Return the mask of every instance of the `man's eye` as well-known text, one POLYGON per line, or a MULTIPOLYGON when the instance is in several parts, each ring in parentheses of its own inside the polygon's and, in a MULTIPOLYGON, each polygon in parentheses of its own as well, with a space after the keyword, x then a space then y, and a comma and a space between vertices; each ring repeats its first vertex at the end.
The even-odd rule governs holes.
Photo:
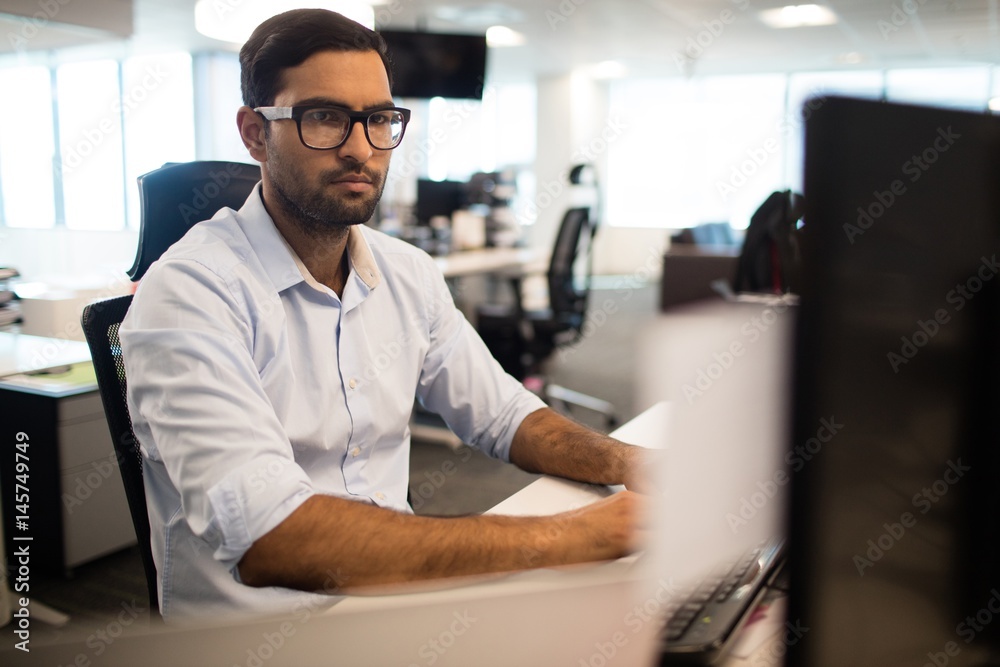
POLYGON ((305 116, 307 120, 311 122, 328 123, 333 123, 342 122, 342 115, 330 110, 320 109, 310 110, 305 116))

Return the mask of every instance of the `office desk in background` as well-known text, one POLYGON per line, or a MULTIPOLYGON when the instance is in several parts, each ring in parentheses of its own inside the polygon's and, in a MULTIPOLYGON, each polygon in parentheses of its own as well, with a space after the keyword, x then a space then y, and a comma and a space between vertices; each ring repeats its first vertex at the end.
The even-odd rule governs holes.
POLYGON ((719 296, 711 284, 717 280, 723 280, 731 287, 735 278, 739 259, 740 248, 731 246, 706 246, 694 244, 673 243, 664 254, 662 268, 660 308, 665 311, 677 306, 699 300, 719 296))
POLYGON ((485 248, 457 252, 434 258, 446 279, 452 279, 475 275, 493 274, 515 272, 526 272, 544 268, 543 259, 537 250, 529 248, 485 248))

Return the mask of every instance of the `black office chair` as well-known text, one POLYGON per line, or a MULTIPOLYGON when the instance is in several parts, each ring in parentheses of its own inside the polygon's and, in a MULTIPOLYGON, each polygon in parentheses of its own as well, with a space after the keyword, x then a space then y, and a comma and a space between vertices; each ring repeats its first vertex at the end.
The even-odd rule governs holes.
MULTIPOLYGON (((153 262, 196 223, 213 215, 221 207, 240 208, 261 176, 257 165, 222 162, 192 162, 169 165, 139 177, 141 208, 140 233, 135 261, 127 273, 133 281, 138 281, 153 262)), ((158 610, 157 577, 150 544, 150 529, 142 473, 142 456, 134 434, 126 400, 127 382, 118 335, 120 326, 132 301, 132 294, 92 303, 83 309, 82 327, 91 352, 97 381, 122 477, 146 577, 151 610, 158 610)))
MULTIPOLYGON (((602 415, 609 428, 617 423, 614 407, 608 402, 549 382, 544 379, 543 364, 557 349, 575 344, 581 339, 587 310, 592 272, 592 248, 598 225, 596 202, 593 208, 584 206, 566 210, 558 230, 546 275, 549 305, 545 310, 527 311, 522 306, 520 277, 512 278, 511 285, 514 296, 512 305, 486 304, 479 307, 477 325, 481 336, 508 373, 521 380, 531 377, 541 378, 540 394, 547 402, 569 414, 576 407, 582 407, 602 415)), ((570 172, 570 182, 575 185, 586 184, 591 175, 589 165, 577 165, 570 172)))
POLYGON ((224 207, 239 209, 262 175, 259 165, 219 161, 196 161, 187 163, 169 163, 138 178, 140 197, 140 230, 136 258, 127 275, 135 282, 139 280, 151 264, 196 223, 211 217, 218 210, 224 207))
POLYGON ((789 190, 772 192, 752 216, 746 232, 733 283, 733 289, 737 292, 756 292, 782 294, 797 291, 799 286, 800 256, 798 245, 798 224, 804 214, 804 200, 802 196, 789 190))

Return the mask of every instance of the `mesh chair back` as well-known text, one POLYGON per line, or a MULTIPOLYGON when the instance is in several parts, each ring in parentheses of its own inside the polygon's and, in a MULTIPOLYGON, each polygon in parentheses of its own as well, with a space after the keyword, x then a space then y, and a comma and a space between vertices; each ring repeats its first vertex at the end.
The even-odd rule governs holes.
POLYGON ((143 465, 139 445, 134 435, 126 399, 127 383, 118 335, 120 326, 132 301, 132 295, 125 295, 90 304, 82 312, 82 327, 91 352, 96 376, 133 523, 135 529, 147 583, 151 612, 158 609, 158 600, 155 565, 153 561, 150 540, 150 530, 142 472, 143 465))
POLYGON ((589 260, 590 246, 594 229, 590 222, 589 209, 585 207, 569 209, 564 216, 557 234, 547 275, 548 281, 550 307, 554 319, 572 324, 578 321, 580 326, 586 310, 586 302, 589 291, 589 260), (577 287, 582 281, 583 287, 577 287))
POLYGON ((139 177, 141 219, 136 258, 128 274, 133 281, 138 281, 146 271, 171 245, 177 241, 196 223, 209 218, 223 207, 239 209, 262 176, 258 165, 220 161, 196 161, 194 162, 169 164, 139 177))

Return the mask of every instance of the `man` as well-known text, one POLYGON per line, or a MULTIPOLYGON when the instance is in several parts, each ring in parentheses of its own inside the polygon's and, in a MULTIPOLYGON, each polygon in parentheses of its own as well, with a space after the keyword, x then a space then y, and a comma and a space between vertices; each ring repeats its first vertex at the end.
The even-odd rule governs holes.
POLYGON ((243 98, 236 122, 249 154, 262 164, 262 179, 239 212, 225 209, 198 225, 156 263, 143 280, 120 333, 129 381, 129 407, 145 459, 144 472, 163 617, 173 619, 210 614, 270 614, 331 605, 344 588, 615 558, 633 549, 637 522, 637 497, 628 490, 583 509, 548 518, 477 516, 447 519, 414 516, 406 501, 409 447, 408 421, 414 396, 440 415, 467 444, 526 469, 602 484, 625 484, 638 466, 639 450, 587 430, 554 413, 502 370, 452 302, 440 272, 425 253, 361 225, 371 218, 384 184, 392 150, 402 138, 409 112, 394 108, 386 47, 378 35, 329 11, 300 9, 271 18, 258 27, 241 51, 243 98))

